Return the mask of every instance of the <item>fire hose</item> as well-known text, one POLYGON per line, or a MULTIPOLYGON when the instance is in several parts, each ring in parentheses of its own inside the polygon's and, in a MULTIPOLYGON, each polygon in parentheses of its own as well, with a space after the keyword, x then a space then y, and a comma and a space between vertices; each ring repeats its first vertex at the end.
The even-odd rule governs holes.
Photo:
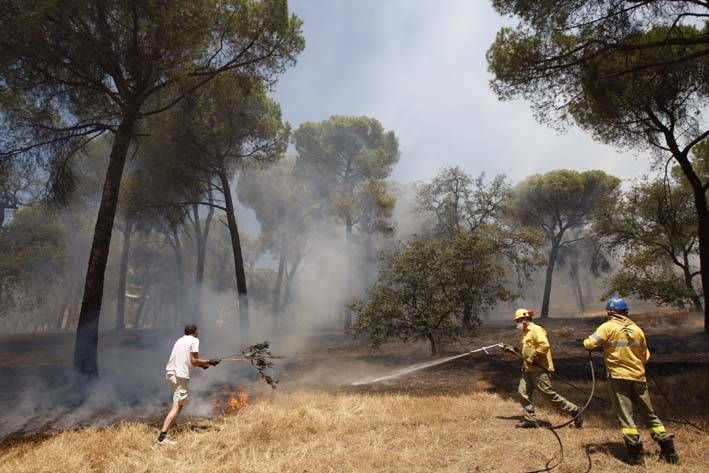
MULTIPOLYGON (((551 432, 557 441, 559 448, 558 462, 552 465, 556 455, 548 460, 544 468, 525 472, 526 473, 538 473, 549 472, 555 468, 559 467, 564 461, 564 449, 562 440, 556 431, 571 424, 581 417, 588 407, 594 398, 596 382, 595 372, 593 363, 592 352, 588 350, 588 360, 591 379, 591 390, 588 394, 588 398, 583 406, 579 408, 572 418, 566 421, 556 425, 542 426, 551 432)), ((588 467, 585 473, 591 472, 592 467, 592 463, 588 448, 586 451, 588 462, 588 467)), ((532 364, 542 369, 549 374, 554 373, 532 360, 532 364)), ((504 346, 505 350, 516 355, 523 359, 522 355, 513 349, 507 349, 508 346, 504 346)))
MULTIPOLYGON (((482 347, 467 352, 441 359, 410 366, 376 378, 359 381, 351 383, 354 386, 367 384, 371 384, 398 377, 416 371, 438 365, 479 352, 483 352, 489 355, 488 350, 495 348, 501 348, 522 358, 522 355, 504 343, 500 342, 498 343, 482 347)), ((556 464, 552 465, 556 455, 546 463, 545 468, 526 472, 527 473, 537 473, 548 472, 562 464, 564 460, 564 453, 563 444, 559 435, 555 431, 569 425, 582 415, 587 408, 594 397, 595 391, 595 373, 590 350, 588 358, 592 383, 590 395, 585 403, 571 419, 560 424, 551 426, 545 428, 551 431, 555 437, 559 445, 559 458, 556 464)), ((587 472, 591 470, 592 463, 587 451, 589 466, 587 472)), ((550 372, 544 368, 533 361, 532 363, 548 372, 550 372)))
MULTIPOLYGON (((592 351, 588 351, 588 360, 592 384, 590 393, 565 380, 555 373, 549 371, 532 360, 532 364, 542 369, 550 374, 554 374, 556 378, 580 392, 584 393, 589 396, 584 406, 569 420, 563 423, 554 426, 544 427, 550 430, 555 437, 559 445, 559 460, 555 465, 551 466, 554 456, 547 462, 544 469, 529 471, 524 473, 535 473, 548 472, 561 465, 564 459, 564 453, 563 444, 556 430, 571 424, 587 409, 593 399, 599 400, 609 404, 611 402, 601 397, 595 396, 595 391, 596 379, 592 356, 592 351)), ((662 420, 682 425, 690 426, 703 433, 708 434, 705 430, 689 420, 679 412, 671 402, 654 375, 648 371, 647 373, 668 405, 681 420, 659 417, 662 420)), ((585 451, 588 461, 588 467, 584 473, 590 472, 592 468, 592 462, 588 446, 585 451)), ((515 354, 521 358, 521 354, 513 350, 504 350, 515 354)))
MULTIPOLYGON (((707 434, 706 430, 700 427, 694 423, 688 420, 685 416, 681 414, 671 402, 657 380, 651 371, 645 371, 657 388, 664 400, 679 419, 667 417, 657 416, 660 420, 674 424, 691 426, 698 431, 707 434)), ((588 396, 590 392, 577 386, 567 379, 555 372, 547 372, 553 375, 556 381, 559 381, 580 393, 588 396)), ((611 401, 601 396, 594 394, 592 398, 607 405, 612 405, 611 401)), ((539 368, 544 369, 543 367, 535 363, 532 363, 539 368)), ((516 353, 518 356, 522 356, 516 353)))

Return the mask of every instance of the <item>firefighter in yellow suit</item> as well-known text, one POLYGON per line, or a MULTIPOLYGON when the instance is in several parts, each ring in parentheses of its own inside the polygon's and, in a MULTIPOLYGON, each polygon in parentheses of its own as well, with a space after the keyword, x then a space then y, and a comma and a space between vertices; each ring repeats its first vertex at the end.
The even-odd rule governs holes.
POLYGON ((584 340, 584 346, 588 351, 601 347, 604 351, 604 362, 609 379, 608 383, 615 412, 618 418, 628 454, 628 464, 644 464, 643 444, 633 418, 633 408, 639 412, 651 434, 652 438, 657 441, 661 448, 660 457, 672 465, 680 461, 674 446, 673 435, 666 432, 664 425, 654 412, 646 382, 645 366, 650 357, 644 332, 628 317, 628 307, 624 299, 612 298, 607 301, 606 306, 608 321, 599 326, 594 333, 584 340))
MULTIPOLYGON (((521 308, 515 312, 514 320, 518 329, 522 331, 521 348, 521 353, 523 360, 522 370, 523 374, 519 384, 518 393, 524 416, 517 426, 523 428, 532 428, 539 427, 535 415, 535 411, 531 395, 537 390, 553 405, 558 409, 574 417, 574 425, 578 428, 582 428, 583 420, 579 413, 579 407, 554 391, 549 374, 554 372, 554 368, 549 341, 545 330, 540 326, 532 322, 533 311, 521 308)), ((513 347, 507 347, 510 351, 513 347)))

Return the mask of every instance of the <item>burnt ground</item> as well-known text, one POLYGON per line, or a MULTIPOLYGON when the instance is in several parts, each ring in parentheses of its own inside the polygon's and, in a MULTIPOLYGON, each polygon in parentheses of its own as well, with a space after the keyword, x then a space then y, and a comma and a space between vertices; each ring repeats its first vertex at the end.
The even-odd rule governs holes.
MULTIPOLYGON (((146 420, 157 426, 169 401, 162 375, 173 337, 157 332, 130 333, 120 336, 103 333, 100 342, 102 385, 88 400, 76 390, 71 367, 74 334, 55 334, 4 336, 0 340, 0 438, 5 446, 18 439, 89 425, 107 425, 126 420, 146 420)), ((431 357, 427 343, 388 343, 373 353, 365 343, 337 333, 313 333, 298 349, 286 350, 290 343, 273 341, 273 351, 288 355, 277 363, 276 376, 281 380, 277 392, 307 390, 369 394, 396 393, 425 396, 442 394, 453 395, 477 391, 490 391, 509 399, 516 399, 520 361, 511 355, 494 348, 489 355, 479 353, 398 378, 371 385, 351 386, 352 382, 384 374, 395 369, 499 342, 517 345, 519 334, 510 323, 488 322, 470 339, 446 345, 436 357, 431 357)), ((637 321, 645 329, 653 355, 648 369, 673 405, 669 406, 651 380, 650 387, 658 414, 666 418, 686 417, 705 426, 709 415, 709 339, 696 322, 683 325, 672 319, 638 316, 637 321)), ((591 333, 604 319, 600 317, 554 318, 541 323, 549 333, 558 377, 554 383, 559 392, 577 403, 584 403, 588 395, 563 384, 559 376, 587 392, 590 386, 587 356, 579 340, 591 333)), ((239 385, 247 385, 252 398, 264 398, 274 394, 249 366, 225 363, 215 369, 195 374, 193 402, 186 412, 194 421, 186 424, 190 428, 202 428, 198 419, 221 414, 224 398, 239 385)), ((600 353, 596 355, 597 397, 607 398, 600 353)), ((598 398, 590 406, 588 415, 607 420, 608 405, 598 398)))
MULTIPOLYGON (((490 354, 478 353, 397 378, 370 385, 351 386, 351 382, 383 375, 394 369, 500 342, 517 346, 519 334, 510 323, 485 323, 471 340, 450 344, 435 357, 429 355, 427 342, 405 345, 394 343, 385 345, 377 352, 372 353, 366 347, 343 340, 321 345, 304 359, 291 361, 283 372, 282 383, 285 389, 319 389, 372 394, 385 393, 402 393, 413 395, 463 394, 472 391, 490 391, 509 399, 517 399, 516 392, 519 379, 520 359, 499 349, 490 350, 490 354)), ((669 322, 656 318, 638 316, 637 321, 645 329, 652 355, 648 368, 648 380, 656 409, 662 417, 673 419, 687 418, 705 425, 709 416, 709 339, 697 323, 680 327, 674 319, 669 322), (664 392, 671 404, 667 403, 660 391, 664 392)), ((556 373, 553 379, 555 388, 563 395, 581 405, 586 401, 591 384, 587 353, 580 342, 606 319, 600 316, 580 318, 555 318, 542 322, 550 337, 556 373), (580 390, 568 385, 565 381, 571 383, 580 390)), ((596 398, 589 407, 589 415, 605 416, 609 409, 601 352, 593 354, 596 379, 596 398)))

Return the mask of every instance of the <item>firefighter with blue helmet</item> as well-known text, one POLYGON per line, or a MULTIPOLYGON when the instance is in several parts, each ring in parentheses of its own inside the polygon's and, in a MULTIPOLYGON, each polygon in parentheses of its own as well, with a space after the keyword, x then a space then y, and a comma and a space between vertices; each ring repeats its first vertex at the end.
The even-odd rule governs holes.
POLYGON ((673 434, 667 433, 664 426, 653 410, 645 376, 645 367, 650 357, 644 332, 628 316, 628 305, 622 298, 610 298, 606 304, 608 320, 599 326, 594 333, 584 340, 584 346, 588 351, 602 347, 604 352, 604 362, 608 376, 608 384, 614 409, 619 422, 628 453, 628 463, 633 464, 644 464, 644 452, 640 434, 633 419, 633 408, 637 410, 643 418, 653 438, 661 448, 660 457, 669 463, 674 464, 680 462, 673 441, 673 434))

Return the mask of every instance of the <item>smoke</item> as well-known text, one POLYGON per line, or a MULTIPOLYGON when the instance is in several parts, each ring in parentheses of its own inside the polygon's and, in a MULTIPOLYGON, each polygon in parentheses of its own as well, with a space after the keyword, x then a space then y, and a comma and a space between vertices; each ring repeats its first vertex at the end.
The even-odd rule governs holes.
MULTIPOLYGON (((76 378, 72 368, 73 344, 99 191, 91 182, 92 173, 86 172, 79 187, 85 190, 66 207, 46 216, 58 225, 65 243, 62 269, 48 285, 42 277, 32 281, 28 293, 42 294, 42 305, 26 310, 12 310, 0 319, 5 335, 0 372, 0 408, 4 412, 0 425, 0 437, 55 431, 85 425, 106 425, 128 419, 145 419, 157 426, 169 405, 172 394, 164 379, 164 370, 173 342, 181 336, 185 322, 200 325, 201 357, 218 357, 240 352, 245 346, 269 339, 275 354, 286 356, 276 364, 275 378, 286 377, 285 387, 298 388, 313 386, 334 388, 383 369, 367 359, 367 351, 349 335, 343 335, 344 307, 355 297, 362 297, 378 277, 378 256, 398 242, 424 232, 430 221, 416 206, 416 185, 393 181, 388 189, 398 200, 391 219, 397 230, 392 237, 355 231, 352 242, 347 243, 344 226, 325 211, 299 237, 303 242, 299 264, 290 259, 281 294, 281 310, 274 314, 274 289, 280 260, 273 246, 259 247, 260 226, 250 214, 239 221, 245 247, 254 244, 254 254, 247 262, 247 280, 250 297, 250 337, 239 333, 239 318, 230 241, 219 210, 212 223, 206 252, 204 281, 195 281, 197 254, 191 221, 185 221, 181 231, 179 251, 156 222, 144 222, 132 235, 126 291, 124 333, 114 333, 118 293, 118 279, 123 239, 121 215, 117 219, 106 276, 100 328, 98 381, 86 388, 76 378), (307 356, 327 356, 327 344, 351 344, 352 351, 365 350, 357 360, 348 360, 346 370, 338 359, 309 366, 307 356)), ((214 369, 192 371, 191 400, 185 416, 214 416, 215 394, 221 386, 256 385, 259 376, 248 364, 224 363, 214 369)), ((574 313, 575 298, 564 266, 554 274, 553 313, 574 313)), ((525 289, 520 304, 535 307, 541 303, 543 267, 525 289)), ((598 298, 598 282, 584 272, 587 301, 598 298)), ((513 308, 511 302, 482 317, 506 316, 513 308)), ((201 210, 199 216, 203 220, 207 211, 201 210)))

